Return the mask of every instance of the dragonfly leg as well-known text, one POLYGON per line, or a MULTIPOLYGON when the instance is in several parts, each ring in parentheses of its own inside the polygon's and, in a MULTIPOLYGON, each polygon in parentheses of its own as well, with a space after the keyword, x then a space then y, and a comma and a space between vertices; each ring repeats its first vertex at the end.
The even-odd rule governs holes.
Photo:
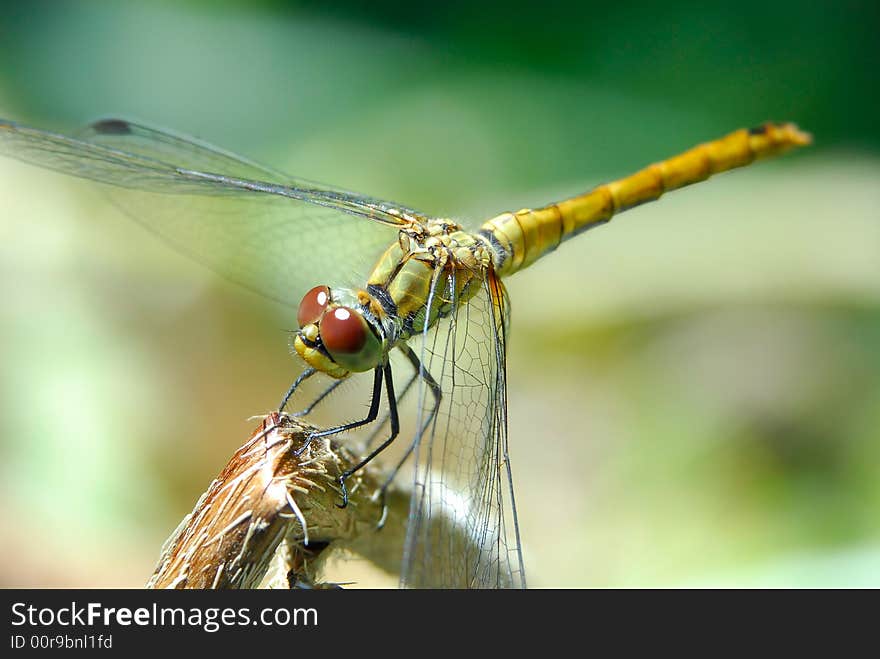
POLYGON ((374 371, 374 381, 372 391, 370 408, 366 417, 361 420, 314 432, 307 436, 305 441, 301 447, 294 453, 294 457, 297 457, 305 451, 313 439, 340 433, 371 423, 377 418, 381 397, 381 391, 384 367, 379 365, 374 371))
POLYGON ((410 457, 426 431, 437 415, 441 404, 442 396, 441 387, 426 369, 412 349, 405 345, 401 345, 400 348, 415 369, 416 376, 422 378, 430 389, 434 398, 434 404, 427 418, 404 454, 385 481, 379 491, 379 496, 383 512, 377 527, 381 528, 384 524, 386 517, 386 509, 385 500, 387 491, 395 477, 406 461, 410 457))
POLYGON ((344 380, 340 379, 335 381, 331 384, 309 405, 304 409, 292 414, 293 417, 304 417, 311 413, 313 409, 333 392, 344 380))
POLYGON ((279 414, 283 411, 292 396, 301 383, 316 373, 316 368, 308 368, 299 375, 283 397, 278 409, 279 414))
MULTIPOLYGON (((383 429, 388 422, 390 417, 390 411, 383 416, 383 417, 376 425, 375 429, 371 432, 364 445, 368 448, 372 445, 383 429)), ((418 376, 418 370, 416 370, 407 382, 403 389, 397 393, 396 402, 399 407, 407 394, 411 389, 418 376)))
MULTIPOLYGON (((357 464, 341 474, 338 479, 342 493, 342 504, 337 504, 341 509, 348 505, 348 493, 345 481, 374 458, 392 443, 399 433, 399 419, 396 399, 393 386, 392 371, 390 363, 386 363, 383 367, 386 386, 386 393, 389 405, 390 435, 383 443, 370 453, 357 464)), ((377 378, 377 386, 381 386, 381 378, 377 378)), ((374 400, 378 400, 379 396, 374 391, 374 400)), ((383 509, 384 507, 384 495, 383 497, 383 509)), ((377 373, 381 369, 377 368, 377 373)))

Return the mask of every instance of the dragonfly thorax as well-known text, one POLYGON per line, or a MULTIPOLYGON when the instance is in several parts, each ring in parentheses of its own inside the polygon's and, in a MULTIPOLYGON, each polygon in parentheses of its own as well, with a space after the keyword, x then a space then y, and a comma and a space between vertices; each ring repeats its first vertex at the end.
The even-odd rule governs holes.
POLYGON ((490 248, 482 238, 462 230, 460 226, 448 220, 431 220, 426 224, 401 230, 398 241, 387 248, 376 264, 368 281, 367 291, 379 301, 395 335, 395 342, 405 340, 418 333, 428 330, 457 307, 469 301, 481 287, 492 262, 490 248))

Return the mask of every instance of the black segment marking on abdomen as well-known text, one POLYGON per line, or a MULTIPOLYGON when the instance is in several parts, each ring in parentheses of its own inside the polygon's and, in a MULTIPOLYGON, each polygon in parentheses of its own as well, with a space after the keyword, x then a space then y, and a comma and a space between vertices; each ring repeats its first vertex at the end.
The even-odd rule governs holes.
POLYGON ((500 267, 510 258, 511 254, 501 243, 492 231, 486 229, 482 229, 476 234, 486 239, 492 247, 494 252, 499 256, 499 262, 498 267, 500 267))
POLYGON ((92 128, 99 134, 120 135, 131 134, 132 130, 129 122, 118 119, 107 119, 97 121, 92 124, 92 128))

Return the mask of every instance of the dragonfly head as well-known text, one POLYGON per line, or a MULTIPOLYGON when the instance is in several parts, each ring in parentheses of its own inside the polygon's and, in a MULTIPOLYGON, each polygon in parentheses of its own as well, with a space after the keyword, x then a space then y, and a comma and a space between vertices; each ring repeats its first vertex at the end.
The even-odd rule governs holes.
POLYGON ((381 363, 383 356, 383 342, 375 319, 367 316, 370 303, 360 300, 359 296, 343 289, 331 289, 327 286, 316 286, 306 293, 299 306, 297 317, 300 328, 294 340, 294 349, 309 365, 335 378, 344 378, 351 372, 361 372, 371 370, 381 363))

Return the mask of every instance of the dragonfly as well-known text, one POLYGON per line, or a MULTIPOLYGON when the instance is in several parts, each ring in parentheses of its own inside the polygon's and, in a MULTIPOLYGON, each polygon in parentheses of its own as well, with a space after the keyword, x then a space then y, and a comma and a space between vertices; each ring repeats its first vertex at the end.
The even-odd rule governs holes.
POLYGON ((662 194, 810 143, 812 137, 791 123, 771 123, 736 131, 574 197, 532 209, 505 212, 471 228, 400 204, 293 177, 195 139, 121 119, 103 119, 70 136, 0 120, 0 154, 104 185, 116 206, 167 242, 231 280, 298 311, 293 347, 305 366, 278 406, 283 410, 305 380, 322 373, 331 384, 304 412, 331 395, 341 381, 373 373, 369 410, 362 419, 314 431, 309 440, 371 427, 378 437, 364 449, 362 458, 338 475, 340 506, 348 504, 348 479, 397 440, 401 430, 399 407, 409 392, 415 391, 417 420, 382 490, 409 460, 412 465, 411 492, 400 579, 404 587, 526 587, 509 454, 506 362, 510 304, 503 280, 556 250, 562 243, 662 194))

